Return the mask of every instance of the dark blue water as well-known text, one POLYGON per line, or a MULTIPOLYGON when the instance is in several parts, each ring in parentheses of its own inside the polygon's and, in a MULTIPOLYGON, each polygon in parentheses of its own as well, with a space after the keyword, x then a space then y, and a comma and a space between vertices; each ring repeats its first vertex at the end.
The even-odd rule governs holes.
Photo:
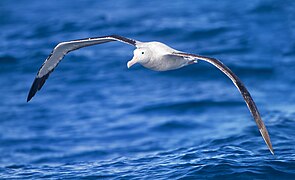
POLYGON ((212 178, 259 178, 290 179, 295 177, 295 48, 295 1, 258 0, 228 1, 138 1, 134 0, 120 1, 58 1, 16 1, 0 0, 0 6, 0 144, 0 178, 5 178, 95 179, 99 178, 120 179, 179 179, 212 178), (241 96, 230 80, 213 66, 204 62, 177 70, 168 72, 154 72, 137 65, 128 70, 125 63, 133 57, 133 47, 118 43, 110 43, 82 49, 69 54, 52 74, 41 91, 36 95, 30 103, 26 103, 26 96, 37 71, 57 42, 110 34, 117 34, 144 41, 158 40, 183 51, 216 57, 230 67, 244 82, 255 100, 270 134, 276 156, 270 154, 241 96))

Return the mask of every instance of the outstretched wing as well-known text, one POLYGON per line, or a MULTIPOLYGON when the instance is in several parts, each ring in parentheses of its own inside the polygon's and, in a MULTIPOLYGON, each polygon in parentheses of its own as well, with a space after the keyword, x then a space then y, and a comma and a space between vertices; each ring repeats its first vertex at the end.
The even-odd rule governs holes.
POLYGON ((106 36, 90 38, 75 40, 60 43, 56 46, 40 68, 38 72, 32 85, 27 98, 27 102, 29 102, 34 95, 41 89, 49 75, 63 58, 66 54, 72 51, 85 47, 109 42, 114 41, 118 41, 129 44, 130 45, 136 46, 139 41, 138 41, 120 36, 116 35, 109 35, 111 36, 106 36))
POLYGON ((173 53, 174 55, 191 58, 195 58, 201 60, 203 60, 210 63, 216 67, 229 77, 240 92, 244 99, 255 121, 264 140, 272 154, 274 154, 274 153, 269 135, 267 130, 262 120, 256 105, 250 94, 245 86, 242 82, 228 67, 218 60, 214 58, 191 54, 179 52, 175 52, 177 53, 173 53))

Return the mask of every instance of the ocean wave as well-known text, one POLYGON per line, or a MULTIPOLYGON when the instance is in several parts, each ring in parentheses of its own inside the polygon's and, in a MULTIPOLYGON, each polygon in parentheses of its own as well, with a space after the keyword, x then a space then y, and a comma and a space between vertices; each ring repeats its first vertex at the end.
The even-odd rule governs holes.
POLYGON ((157 104, 145 106, 136 110, 135 112, 138 113, 152 113, 150 112, 156 113, 163 112, 161 113, 168 112, 166 113, 176 112, 180 112, 192 110, 196 108, 205 107, 221 107, 219 106, 225 107, 240 106, 244 105, 244 102, 240 101, 218 101, 208 100, 204 100, 202 101, 193 101, 177 102, 173 102, 162 104, 157 104))
POLYGON ((32 1, 0 1, 1 26, 0 43, 1 50, 0 55, 0 179, 96 179, 100 178, 111 179, 259 179, 295 179, 295 155, 294 66, 294 27, 294 3, 271 0, 267 2, 229 1, 149 1, 141 2, 133 0, 121 1, 89 1, 71 2, 57 0, 47 1, 30 0, 32 1), (26 96, 38 69, 54 47, 58 42, 110 34, 117 34, 144 41, 162 41, 177 49, 217 58, 226 65, 245 82, 257 104, 270 135, 275 154, 271 154, 263 140, 256 125, 239 93, 227 77, 212 65, 201 61, 197 64, 167 72, 152 72, 138 65, 127 70, 126 63, 132 56, 133 47, 118 43, 110 43, 69 53, 30 103, 26 103, 26 96))
POLYGON ((14 64, 18 62, 17 58, 11 55, 1 55, 0 58, 0 64, 14 64))

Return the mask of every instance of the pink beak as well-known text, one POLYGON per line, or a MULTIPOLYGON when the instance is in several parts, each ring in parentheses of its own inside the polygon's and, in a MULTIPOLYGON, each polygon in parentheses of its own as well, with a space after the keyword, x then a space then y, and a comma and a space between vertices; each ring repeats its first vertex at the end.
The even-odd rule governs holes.
POLYGON ((129 61, 128 60, 127 67, 129 68, 135 64, 137 63, 137 62, 133 56, 133 59, 129 61))

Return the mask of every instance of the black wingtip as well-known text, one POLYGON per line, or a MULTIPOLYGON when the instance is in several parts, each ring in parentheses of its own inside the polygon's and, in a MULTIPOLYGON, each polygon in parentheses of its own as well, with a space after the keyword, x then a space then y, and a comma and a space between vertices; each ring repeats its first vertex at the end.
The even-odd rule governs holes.
POLYGON ((29 102, 36 93, 38 91, 38 87, 40 83, 40 80, 41 78, 36 77, 31 87, 27 98, 27 102, 29 102))
POLYGON ((31 98, 28 94, 27 101, 28 103, 30 101, 32 97, 31 98))
POLYGON ((44 76, 39 78, 40 77, 36 77, 31 87, 27 98, 27 102, 29 102, 37 92, 38 91, 41 89, 49 75, 50 74, 48 74, 44 76))

